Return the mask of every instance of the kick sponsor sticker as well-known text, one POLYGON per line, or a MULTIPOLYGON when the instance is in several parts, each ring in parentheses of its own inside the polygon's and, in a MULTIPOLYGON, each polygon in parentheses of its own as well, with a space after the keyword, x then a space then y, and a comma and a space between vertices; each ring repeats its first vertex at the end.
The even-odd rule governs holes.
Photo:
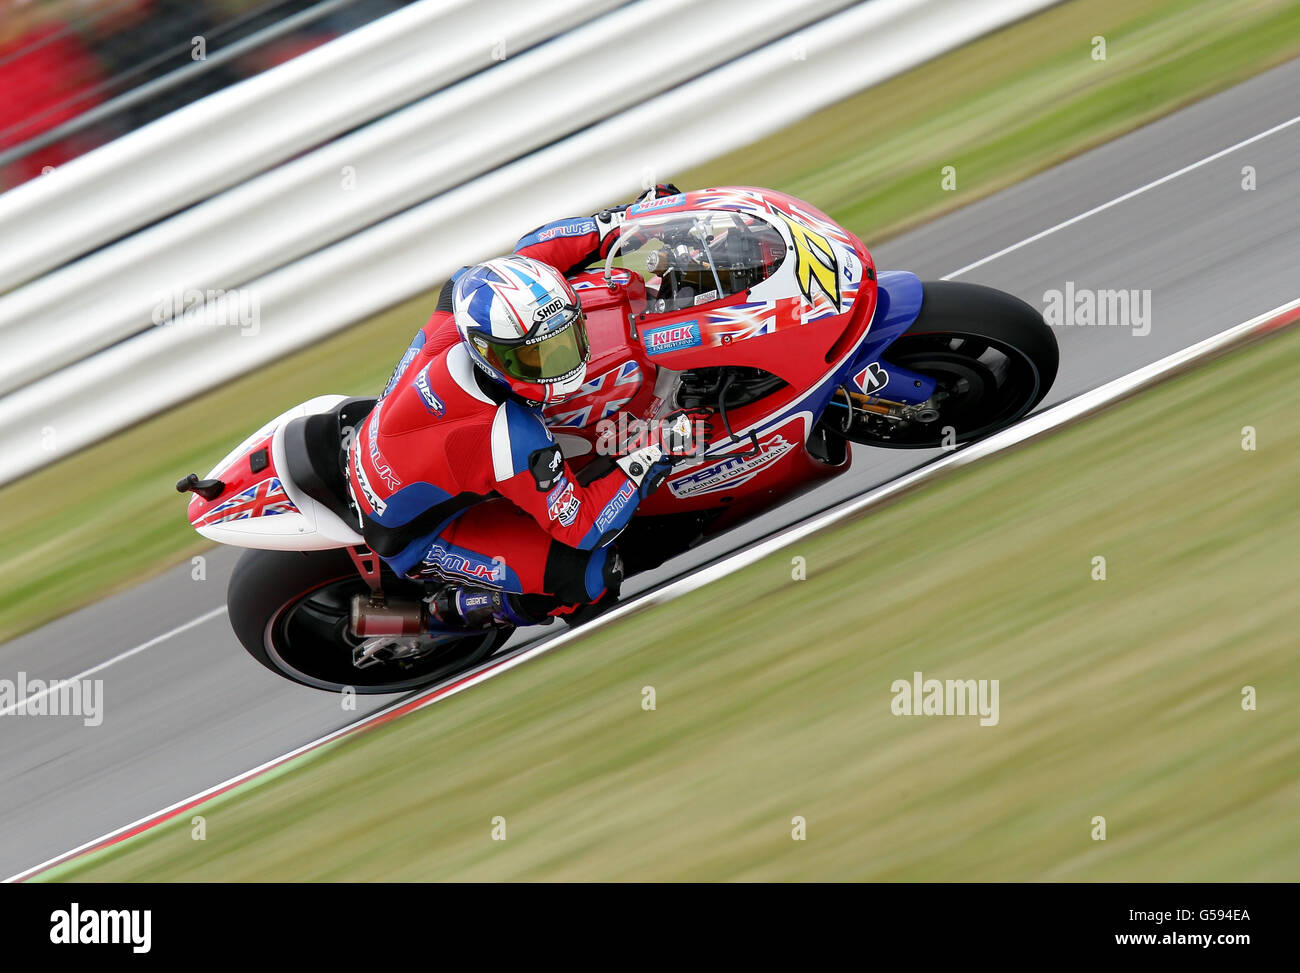
POLYGON ((701 345, 702 341, 699 323, 697 320, 690 320, 644 332, 643 341, 648 355, 656 355, 701 345))

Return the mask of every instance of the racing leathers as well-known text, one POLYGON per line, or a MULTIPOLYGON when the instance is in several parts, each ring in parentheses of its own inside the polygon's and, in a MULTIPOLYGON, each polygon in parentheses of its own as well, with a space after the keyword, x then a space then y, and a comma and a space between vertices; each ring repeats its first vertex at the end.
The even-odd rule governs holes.
MULTIPOLYGON (((366 543, 399 575, 444 580, 503 593, 493 602, 498 622, 525 624, 616 593, 622 572, 609 545, 631 518, 638 505, 666 476, 672 462, 658 446, 648 446, 618 458, 599 457, 575 474, 542 419, 541 408, 518 397, 477 367, 461 342, 451 309, 453 280, 444 289, 431 319, 415 336, 376 405, 357 430, 348 454, 347 475, 366 543)), ((595 217, 563 220, 538 228, 518 242, 515 250, 568 273, 604 256, 616 237, 621 211, 608 211, 595 217)))

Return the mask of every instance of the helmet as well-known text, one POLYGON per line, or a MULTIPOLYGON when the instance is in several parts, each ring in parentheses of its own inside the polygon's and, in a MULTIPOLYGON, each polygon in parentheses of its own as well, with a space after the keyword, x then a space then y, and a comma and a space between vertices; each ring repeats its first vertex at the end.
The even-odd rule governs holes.
POLYGON ((453 311, 462 342, 477 365, 520 397, 539 403, 557 402, 576 392, 584 383, 589 347, 584 314, 572 287, 555 268, 532 258, 513 254, 470 267, 458 278, 453 293, 453 311))

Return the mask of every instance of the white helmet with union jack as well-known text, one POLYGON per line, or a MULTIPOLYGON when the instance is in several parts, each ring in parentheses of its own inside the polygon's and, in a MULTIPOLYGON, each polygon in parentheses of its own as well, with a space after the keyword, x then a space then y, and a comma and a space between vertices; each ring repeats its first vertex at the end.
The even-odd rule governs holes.
POLYGON ((457 281, 453 293, 453 310, 462 341, 477 365, 522 398, 541 403, 557 402, 576 392, 584 383, 589 351, 585 320, 579 301, 566 279, 553 267, 527 256, 510 255, 468 268, 457 281))

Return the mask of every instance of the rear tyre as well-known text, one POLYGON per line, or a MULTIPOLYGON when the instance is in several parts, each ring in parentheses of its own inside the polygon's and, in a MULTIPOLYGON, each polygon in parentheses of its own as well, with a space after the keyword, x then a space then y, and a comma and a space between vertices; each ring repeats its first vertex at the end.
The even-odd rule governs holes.
MULTIPOLYGON (((294 552, 248 550, 237 563, 228 585, 227 600, 231 624, 242 645, 258 662, 284 678, 314 688, 336 692, 349 688, 359 694, 397 693, 435 683, 486 659, 509 638, 512 629, 498 629, 459 636, 429 637, 426 651, 413 657, 382 662, 360 669, 352 664, 353 650, 361 641, 348 632, 351 597, 368 589, 345 550, 294 552)), ((418 597, 424 592, 418 586, 386 573, 383 586, 388 594, 418 597)))
POLYGON ((926 448, 976 441, 1017 422, 1039 403, 1051 387, 1058 371, 1059 353, 1054 334, 1036 309, 1010 294, 980 285, 945 281, 925 282, 923 303, 917 319, 883 354, 886 370, 891 363, 936 379, 935 417, 901 422, 856 411, 849 426, 833 430, 852 442, 891 448, 926 448))

